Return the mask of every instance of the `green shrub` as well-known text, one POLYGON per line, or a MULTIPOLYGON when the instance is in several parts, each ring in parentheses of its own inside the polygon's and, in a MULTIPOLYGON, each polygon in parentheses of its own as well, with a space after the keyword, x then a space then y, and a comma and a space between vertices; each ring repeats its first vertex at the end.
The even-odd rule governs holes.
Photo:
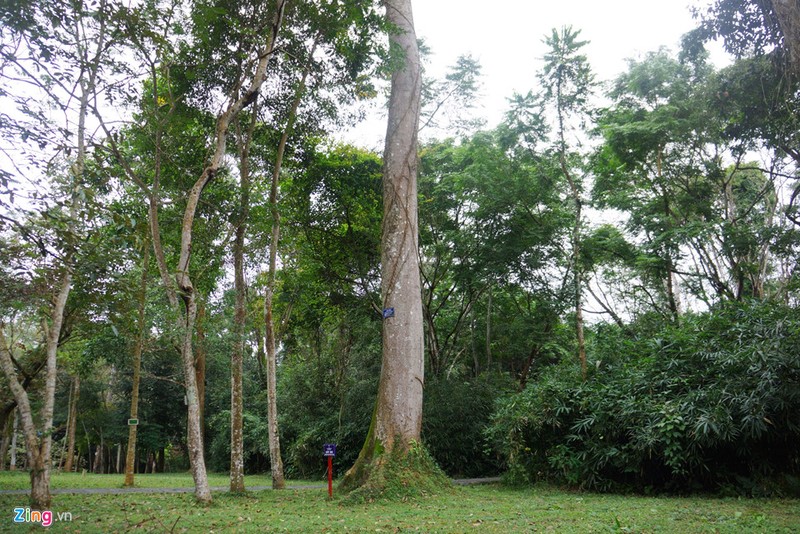
POLYGON ((595 364, 588 380, 582 383, 572 362, 547 369, 522 392, 502 400, 498 405, 487 434, 506 461, 512 478, 525 481, 547 479, 599 489, 618 487, 678 491, 738 488, 751 494, 787 490, 800 471, 800 450, 795 446, 800 436, 800 311, 773 303, 732 303, 701 315, 685 317, 681 325, 668 325, 642 336, 626 337, 615 328, 606 326, 597 331, 590 358, 595 364))
POLYGON ((427 377, 425 389, 422 438, 426 447, 441 469, 452 477, 476 477, 497 475, 501 470, 501 461, 487 445, 485 434, 494 406, 495 398, 511 390, 511 383, 505 375, 485 374, 477 379, 454 378, 450 379, 427 377))

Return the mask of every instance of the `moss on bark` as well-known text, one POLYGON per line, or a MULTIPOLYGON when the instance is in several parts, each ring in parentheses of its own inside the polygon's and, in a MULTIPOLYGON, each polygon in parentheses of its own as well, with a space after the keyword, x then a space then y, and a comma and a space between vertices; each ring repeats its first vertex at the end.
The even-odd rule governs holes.
POLYGON ((344 491, 349 492, 345 500, 351 503, 359 503, 380 500, 403 501, 433 494, 452 491, 453 487, 451 482, 441 470, 427 451, 419 442, 413 441, 406 446, 397 445, 387 452, 377 439, 370 458, 361 457, 346 475, 339 487, 344 491))

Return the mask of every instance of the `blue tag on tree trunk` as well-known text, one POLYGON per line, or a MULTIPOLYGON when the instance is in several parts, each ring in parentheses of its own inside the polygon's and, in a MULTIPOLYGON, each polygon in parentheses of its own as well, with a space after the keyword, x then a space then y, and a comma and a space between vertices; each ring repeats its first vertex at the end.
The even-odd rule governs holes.
POLYGON ((392 306, 391 308, 387 308, 383 309, 383 318, 385 319, 390 318, 395 316, 395 310, 392 306))

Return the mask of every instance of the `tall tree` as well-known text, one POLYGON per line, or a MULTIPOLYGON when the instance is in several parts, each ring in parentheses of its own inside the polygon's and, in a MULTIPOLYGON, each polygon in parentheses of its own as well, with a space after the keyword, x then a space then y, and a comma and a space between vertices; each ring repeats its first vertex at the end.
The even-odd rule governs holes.
POLYGON ((250 205, 251 178, 250 151, 256 124, 258 101, 253 104, 252 114, 243 129, 242 124, 244 117, 240 116, 236 122, 240 183, 240 202, 233 246, 235 303, 234 312, 234 340, 231 356, 231 392, 230 491, 234 493, 245 492, 244 477, 243 401, 243 359, 245 350, 247 309, 246 294, 247 288, 245 278, 245 241, 250 205))
MULTIPOLYGON (((212 499, 208 484, 203 451, 199 401, 192 341, 197 313, 197 295, 189 273, 194 219, 202 192, 220 169, 226 152, 227 136, 231 123, 245 107, 253 102, 265 80, 268 66, 276 45, 277 35, 282 22, 286 0, 278 0, 267 40, 258 51, 258 61, 249 80, 241 80, 241 84, 247 83, 247 89, 241 92, 237 88, 229 97, 225 109, 217 118, 213 155, 198 179, 189 191, 181 229, 180 255, 175 272, 175 292, 179 292, 184 305, 183 314, 178 325, 183 337, 181 348, 188 407, 188 442, 189 454, 195 486, 195 495, 199 502, 210 503, 212 499)), ((165 284, 172 288, 172 282, 165 278, 165 284)), ((162 279, 166 273, 162 270, 162 279)))
MULTIPOLYGON (((130 418, 138 420, 139 414, 140 382, 142 357, 146 335, 145 310, 147 291, 149 256, 150 247, 148 239, 144 240, 140 283, 137 298, 137 319, 136 338, 133 349, 132 362, 132 379, 130 413, 130 418)), ((126 455, 124 485, 130 487, 134 485, 134 477, 136 458, 136 451, 138 422, 129 426, 128 443, 126 455)))
MULTIPOLYGON (((236 5, 200 3, 193 12, 196 46, 186 48, 181 58, 187 69, 180 74, 199 80, 190 88, 184 87, 185 97, 218 110, 220 106, 208 101, 222 92, 225 100, 216 113, 212 142, 198 178, 186 189, 176 265, 170 269, 163 245, 159 219, 160 165, 156 164, 152 185, 148 185, 134 170, 108 130, 108 140, 127 177, 138 185, 149 199, 149 220, 155 260, 173 313, 183 368, 187 405, 187 445, 197 501, 210 504, 212 498, 208 483, 204 456, 200 398, 193 340, 197 324, 199 291, 190 275, 195 222, 203 192, 224 168, 229 130, 241 112, 255 102, 267 77, 268 68, 276 50, 278 37, 288 0, 277 0, 268 10, 266 5, 244 7, 240 10, 236 5), (227 39, 238 37, 242 39, 235 47, 239 52, 231 66, 208 58, 217 58, 221 49, 230 52, 227 39), (234 13, 248 13, 243 31, 235 34, 229 31, 229 17, 234 13), (249 31, 254 25, 267 28, 266 33, 249 31)), ((147 21, 136 8, 125 19, 137 22, 124 29, 134 41, 142 55, 149 58, 156 121, 165 120, 158 115, 162 107, 174 108, 173 87, 168 84, 163 95, 158 89, 157 60, 152 58, 150 47, 155 49, 157 58, 162 55, 163 38, 153 38, 154 44, 142 47, 137 37, 150 34, 140 29, 147 21)), ((163 125, 158 123, 155 153, 157 163, 164 159, 163 125)), ((186 77, 176 84, 188 82, 186 77)))
POLYGON ((572 256, 571 263, 573 282, 573 301, 575 313, 575 325, 579 359, 584 379, 587 372, 583 311, 584 272, 581 257, 581 244, 583 233, 583 188, 579 156, 568 144, 567 137, 576 120, 582 126, 587 117, 589 99, 595 82, 587 58, 579 51, 589 42, 577 40, 581 31, 575 31, 570 27, 565 27, 558 31, 553 29, 551 35, 544 40, 549 47, 541 77, 544 103, 552 105, 556 114, 555 149, 562 175, 568 185, 569 195, 574 209, 574 222, 571 239, 572 256))
MULTIPOLYGON (((294 97, 291 102, 286 124, 280 136, 274 162, 270 185, 269 208, 272 222, 270 236, 268 271, 264 299, 264 316, 268 406, 268 433, 273 489, 282 489, 285 485, 278 427, 277 398, 277 335, 273 315, 273 297, 275 292, 278 251, 280 239, 280 215, 278 196, 281 171, 289 138, 292 134, 298 110, 306 89, 306 84, 312 65, 310 58, 298 83, 294 97)), ((316 43, 314 43, 308 56, 313 59, 316 43)))
MULTIPOLYGON (((87 203, 80 201, 88 198, 85 185, 89 139, 87 121, 92 100, 96 97, 99 78, 108 53, 108 2, 102 0, 91 11, 80 5, 50 5, 28 12, 19 5, 3 6, 0 17, 8 26, 2 35, 4 48, 7 38, 15 45, 6 49, 5 60, 28 90, 16 100, 28 110, 38 96, 54 108, 64 112, 64 124, 55 129, 63 138, 56 140, 45 133, 54 126, 47 114, 29 113, 38 123, 36 135, 48 136, 39 138, 41 148, 54 140, 71 151, 66 178, 66 200, 48 214, 52 232, 60 235, 53 255, 59 267, 54 270, 55 280, 50 281, 52 297, 48 304, 47 316, 41 323, 46 354, 44 392, 38 421, 34 419, 32 402, 17 374, 12 353, 0 327, 0 367, 6 375, 19 408, 31 476, 31 504, 42 509, 50 505, 50 477, 58 350, 62 335, 67 300, 72 288, 75 264, 80 241, 78 236, 80 220, 92 217, 80 209, 87 203), (53 17, 63 23, 57 28, 51 27, 53 17)), ((49 172, 52 180, 54 168, 49 163, 41 166, 38 172, 49 172)))
POLYGON ((387 131, 384 152, 383 220, 382 224, 381 285, 383 309, 383 353, 381 375, 372 424, 358 459, 345 476, 345 487, 358 487, 371 481, 377 485, 392 455, 406 456, 421 436, 424 366, 423 322, 418 250, 417 175, 417 137, 420 108, 421 75, 419 54, 410 0, 389 0, 385 3, 387 20, 393 28, 390 37, 390 45, 400 65, 392 74, 387 131))
POLYGON ((76 373, 72 378, 69 400, 67 424, 67 440, 66 457, 63 468, 64 472, 72 472, 74 468, 75 445, 77 425, 77 411, 80 392, 80 376, 76 373))

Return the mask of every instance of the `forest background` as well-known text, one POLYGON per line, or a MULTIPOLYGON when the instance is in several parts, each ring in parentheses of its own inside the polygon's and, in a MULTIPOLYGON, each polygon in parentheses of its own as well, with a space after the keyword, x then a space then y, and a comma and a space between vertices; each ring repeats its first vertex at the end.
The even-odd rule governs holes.
MULTIPOLYGON (((338 443, 337 471, 354 464, 369 427, 380 373, 381 329, 380 269, 382 160, 375 152, 335 141, 335 134, 359 121, 363 103, 382 98, 389 74, 402 60, 389 46, 379 4, 366 1, 270 2, 227 0, 180 2, 8 2, 2 9, 2 170, 0 174, 0 364, 0 464, 11 462, 43 474, 50 459, 55 469, 125 472, 181 470, 200 464, 231 473, 232 489, 247 472, 273 471, 304 478, 320 476, 322 443, 338 443)), ((798 89, 797 12, 782 15, 785 2, 719 0, 697 14, 698 29, 686 35, 677 53, 662 48, 630 61, 627 71, 604 85, 594 77, 580 32, 564 26, 543 37, 547 49, 531 91, 511 94, 503 121, 489 129, 471 114, 481 84, 481 65, 463 55, 441 79, 425 78, 420 129, 443 133, 426 139, 419 152, 419 252, 425 343, 423 442, 441 468, 452 477, 506 474, 513 481, 547 480, 595 489, 706 490, 754 494, 799 492, 800 316, 798 306, 798 89), (720 70, 710 63, 703 43, 718 37, 735 60, 720 70)))

